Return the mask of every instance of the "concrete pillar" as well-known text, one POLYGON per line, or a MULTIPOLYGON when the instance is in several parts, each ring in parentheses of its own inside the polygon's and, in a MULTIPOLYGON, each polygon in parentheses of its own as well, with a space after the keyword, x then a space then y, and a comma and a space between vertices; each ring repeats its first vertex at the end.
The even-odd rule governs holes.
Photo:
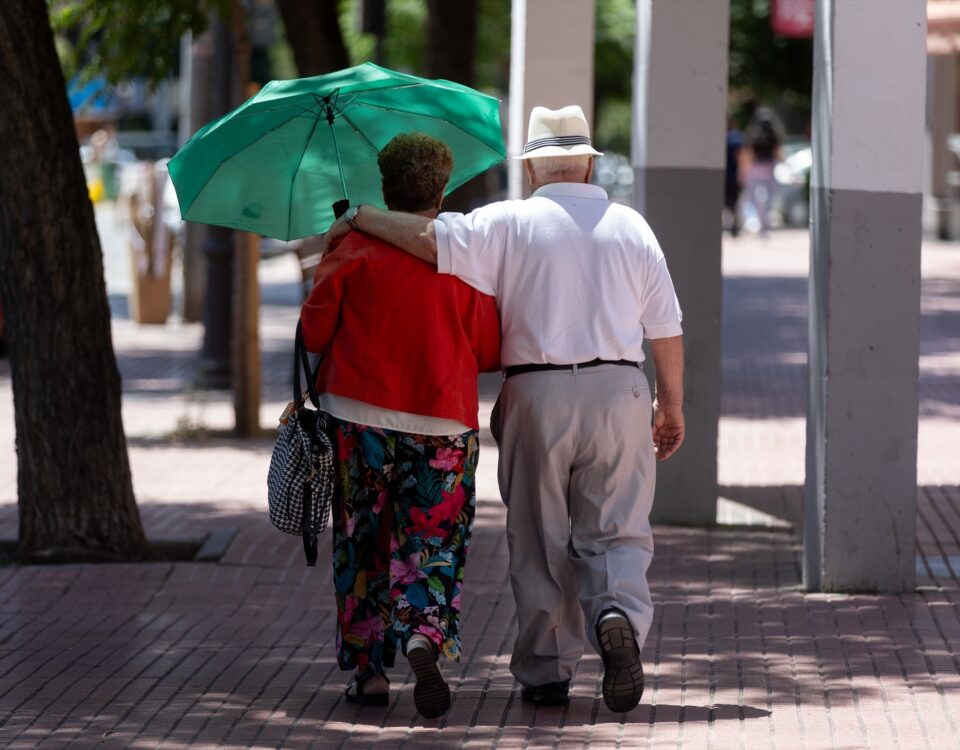
POLYGON ((950 135, 958 132, 957 112, 958 96, 957 57, 953 55, 940 55, 928 57, 927 96, 927 120, 929 125, 930 147, 930 192, 932 203, 934 230, 939 239, 950 240, 960 239, 960 227, 953 218, 953 191, 949 182, 949 172, 960 170, 960 163, 957 158, 949 149, 947 143, 950 135))
POLYGON ((922 166, 924 127, 926 3, 922 0, 877 3, 873 0, 818 0, 814 60, 812 214, 809 343, 804 583, 810 590, 891 592, 911 590, 915 583, 915 541, 922 166))
POLYGON ((716 522, 717 492, 717 441, 720 409, 721 273, 721 249, 729 15, 729 0, 638 0, 634 74, 632 159, 635 173, 635 205, 654 230, 664 251, 684 313, 686 442, 676 456, 658 466, 657 487, 652 519, 658 522, 711 525, 716 522))
MULTIPOLYGON (((511 21, 511 59, 508 130, 508 154, 514 156, 521 154, 525 141, 530 110, 536 105, 554 109, 573 104, 580 106, 593 126, 594 0, 512 0, 511 21)), ((513 199, 525 197, 529 193, 521 161, 511 160, 508 164, 508 196, 513 199)))

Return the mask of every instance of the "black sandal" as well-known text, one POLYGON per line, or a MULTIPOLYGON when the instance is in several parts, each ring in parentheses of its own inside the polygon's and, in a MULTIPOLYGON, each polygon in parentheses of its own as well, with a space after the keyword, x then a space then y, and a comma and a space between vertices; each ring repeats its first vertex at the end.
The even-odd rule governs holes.
POLYGON ((360 674, 356 675, 346 689, 345 698, 347 702, 366 707, 385 707, 389 705, 389 679, 384 675, 371 670, 367 670, 360 674), (369 680, 377 676, 385 678, 388 684, 388 691, 383 693, 364 693, 364 686, 369 680))

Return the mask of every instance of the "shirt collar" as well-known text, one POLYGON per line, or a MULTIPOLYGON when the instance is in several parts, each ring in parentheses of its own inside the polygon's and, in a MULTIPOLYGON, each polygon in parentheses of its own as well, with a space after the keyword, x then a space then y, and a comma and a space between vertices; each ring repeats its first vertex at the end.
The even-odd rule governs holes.
POLYGON ((531 197, 575 197, 608 200, 608 195, 604 188, 597 185, 585 183, 579 183, 560 182, 556 183, 550 183, 542 186, 533 193, 531 197))

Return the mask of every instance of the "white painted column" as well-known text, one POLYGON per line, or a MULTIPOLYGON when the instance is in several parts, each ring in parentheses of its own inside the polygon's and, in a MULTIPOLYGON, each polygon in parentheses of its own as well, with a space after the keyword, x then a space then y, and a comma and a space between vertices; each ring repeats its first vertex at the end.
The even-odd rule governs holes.
POLYGON ((907 592, 915 585, 915 542, 922 168, 924 144, 926 3, 922 0, 818 0, 814 65, 812 215, 804 580, 809 590, 907 592))
MULTIPOLYGON (((508 135, 508 153, 511 157, 521 154, 525 142, 530 111, 535 105, 554 109, 573 104, 580 106, 593 126, 594 0, 512 0, 511 58, 508 135)), ((526 180, 521 162, 513 160, 508 163, 508 193, 510 198, 521 198, 528 194, 526 180)))
POLYGON ((729 0, 639 0, 637 6, 637 31, 634 68, 633 131, 632 159, 635 173, 635 205, 654 230, 663 249, 684 313, 686 442, 671 460, 659 464, 653 520, 663 522, 709 525, 716 523, 717 489, 717 441, 720 409, 721 249, 729 15, 729 0))

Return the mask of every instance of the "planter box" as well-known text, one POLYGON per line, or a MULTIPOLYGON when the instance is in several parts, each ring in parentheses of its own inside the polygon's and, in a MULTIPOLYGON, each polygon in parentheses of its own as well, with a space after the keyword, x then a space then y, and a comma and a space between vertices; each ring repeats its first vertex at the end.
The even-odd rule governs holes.
POLYGON ((131 242, 131 257, 133 272, 133 282, 129 299, 131 319, 140 324, 165 324, 172 307, 171 273, 170 252, 167 256, 168 262, 164 264, 164 272, 159 276, 141 272, 138 268, 137 255, 135 248, 131 242))

